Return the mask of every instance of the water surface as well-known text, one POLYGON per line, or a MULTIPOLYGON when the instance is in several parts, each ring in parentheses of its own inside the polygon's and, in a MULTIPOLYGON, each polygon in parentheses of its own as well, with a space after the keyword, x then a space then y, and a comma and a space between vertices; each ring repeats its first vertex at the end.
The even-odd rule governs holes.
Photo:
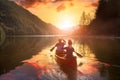
MULTIPOLYGON (((67 75, 64 71, 60 70, 60 68, 57 64, 54 58, 55 49, 53 52, 51 52, 49 51, 52 46, 54 46, 57 41, 58 37, 50 37, 24 38, 26 37, 22 38, 19 37, 15 38, 8 38, 1 44, 0 49, 0 63, 1 63, 0 67, 0 71, 1 75, 0 80, 8 80, 12 79, 15 80, 19 80, 24 77, 26 77, 25 80, 33 80, 31 79, 38 80, 65 80, 67 79, 67 75)), ((74 47, 76 51, 83 55, 85 57, 81 58, 77 57, 77 65, 78 63, 77 71, 77 75, 76 75, 78 80, 118 80, 120 79, 118 70, 120 70, 119 65, 120 64, 119 59, 119 50, 120 40, 118 39, 108 39, 84 38, 68 38, 64 37, 65 40, 72 39, 73 43, 73 47, 74 47), (102 65, 107 65, 105 64, 110 64, 106 66, 108 67, 102 65), (111 65, 110 67, 107 66, 111 65)), ((76 54, 73 55, 77 56, 76 54)))

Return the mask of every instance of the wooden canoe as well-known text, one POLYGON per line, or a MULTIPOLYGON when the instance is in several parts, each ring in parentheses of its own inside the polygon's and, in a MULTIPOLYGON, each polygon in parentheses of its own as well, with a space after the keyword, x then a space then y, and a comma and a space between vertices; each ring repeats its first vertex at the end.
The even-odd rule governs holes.
POLYGON ((73 69, 71 70, 76 70, 77 68, 77 64, 76 57, 75 56, 71 58, 65 58, 65 54, 63 53, 59 54, 57 54, 55 55, 55 59, 58 64, 63 67, 73 69))

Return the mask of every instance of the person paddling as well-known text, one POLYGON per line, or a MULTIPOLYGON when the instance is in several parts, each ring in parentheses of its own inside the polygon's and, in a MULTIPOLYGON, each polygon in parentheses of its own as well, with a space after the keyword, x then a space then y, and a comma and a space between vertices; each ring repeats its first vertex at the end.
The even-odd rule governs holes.
POLYGON ((64 50, 63 49, 66 42, 64 39, 60 39, 59 39, 57 44, 56 42, 56 45, 49 50, 52 51, 53 51, 55 47, 57 47, 56 52, 56 54, 60 54, 64 52, 64 50))
POLYGON ((74 52, 80 57, 82 57, 82 55, 81 55, 75 51, 73 47, 72 46, 72 41, 70 40, 68 40, 68 45, 69 46, 65 47, 64 48, 66 52, 66 54, 65 58, 73 58, 74 56, 73 57, 73 52, 74 52))

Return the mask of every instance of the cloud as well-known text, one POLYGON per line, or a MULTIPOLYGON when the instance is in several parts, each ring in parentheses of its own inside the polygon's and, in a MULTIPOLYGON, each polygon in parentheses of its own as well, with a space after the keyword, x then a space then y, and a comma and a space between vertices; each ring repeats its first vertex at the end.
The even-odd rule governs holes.
POLYGON ((57 11, 59 12, 65 9, 65 7, 66 9, 65 4, 61 4, 61 5, 57 7, 57 11))
MULTIPOLYGON (((18 3, 20 5, 26 8, 28 8, 33 7, 33 6, 38 4, 39 3, 45 4, 50 3, 54 3, 66 1, 75 1, 73 0, 11 0, 9 1, 14 1, 18 3)), ((73 5, 72 3, 71 5, 73 5)))
POLYGON ((14 1, 18 4, 24 7, 24 8, 28 8, 35 7, 42 4, 45 5, 50 4, 48 3, 55 5, 50 7, 52 8, 56 8, 56 11, 59 12, 64 10, 68 8, 69 6, 69 8, 74 6, 76 2, 77 3, 85 2, 89 3, 90 1, 90 4, 85 6, 86 7, 97 7, 98 5, 98 0, 11 0, 14 1))
POLYGON ((70 2, 69 4, 68 2, 68 6, 66 5, 64 4, 66 3, 62 3, 56 8, 57 12, 63 11, 64 10, 68 7, 70 7, 74 6, 74 3, 70 2))
POLYGON ((98 3, 92 3, 91 6, 96 7, 98 6, 98 3))
POLYGON ((84 6, 87 7, 97 7, 99 5, 98 0, 94 0, 94 2, 92 2, 88 5, 84 6))
POLYGON ((74 6, 74 5, 71 1, 70 6, 74 6))
POLYGON ((40 0, 15 0, 15 2, 16 2, 20 5, 26 8, 33 7, 33 5, 40 3, 40 0))

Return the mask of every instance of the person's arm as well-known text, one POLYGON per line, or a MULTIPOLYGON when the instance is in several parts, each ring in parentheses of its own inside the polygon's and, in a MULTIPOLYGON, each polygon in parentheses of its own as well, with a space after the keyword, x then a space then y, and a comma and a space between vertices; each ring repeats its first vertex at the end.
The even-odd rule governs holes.
POLYGON ((66 44, 66 41, 63 39, 62 39, 64 44, 66 44))
POLYGON ((52 52, 57 45, 57 44, 49 50, 51 51, 52 52))
POLYGON ((51 48, 50 51, 52 52, 54 50, 55 46, 51 48))

